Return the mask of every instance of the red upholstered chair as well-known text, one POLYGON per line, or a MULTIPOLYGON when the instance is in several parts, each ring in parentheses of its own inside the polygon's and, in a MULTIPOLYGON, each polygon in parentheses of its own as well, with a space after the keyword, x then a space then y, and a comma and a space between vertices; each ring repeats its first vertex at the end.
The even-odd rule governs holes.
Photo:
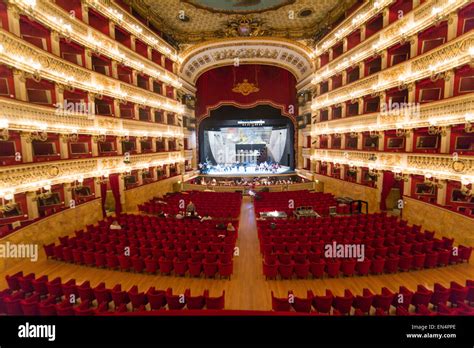
POLYGON ((190 289, 186 289, 185 292, 186 305, 188 309, 195 310, 199 310, 204 308, 205 304, 205 299, 204 295, 192 296, 191 297, 191 293, 190 289))
POLYGON ((412 301, 412 300, 414 293, 405 287, 400 285, 399 292, 395 294, 394 299, 393 297, 392 305, 398 309, 399 307, 403 307, 408 310, 412 301))
POLYGON ((25 293, 21 291, 5 296, 3 299, 6 314, 8 315, 17 316, 23 315, 22 309, 21 306, 21 301, 26 298, 25 297, 25 293))
POLYGON ((127 292, 122 290, 120 284, 117 284, 111 291, 111 293, 112 299, 116 308, 120 307, 121 305, 125 305, 129 303, 130 299, 127 292))
POLYGON ((53 243, 47 245, 43 245, 44 250, 47 258, 54 258, 55 254, 54 255, 54 250, 55 244, 53 243))
POLYGON ((386 257, 385 262, 384 269, 385 273, 394 273, 398 271, 398 269, 400 258, 398 255, 390 255, 386 257))
POLYGON ((315 278, 323 278, 325 271, 325 269, 326 265, 324 260, 322 259, 318 259, 320 260, 310 262, 310 271, 314 279, 315 278))
POLYGON ((331 259, 327 259, 326 262, 326 270, 328 274, 329 277, 338 277, 340 272, 341 262, 338 260, 331 259))
POLYGON ((62 296, 63 295, 62 286, 61 282, 62 282, 60 277, 57 277, 51 281, 48 281, 46 285, 48 290, 49 295, 57 298, 62 296))
POLYGON ((385 258, 383 258, 379 256, 375 256, 372 260, 371 269, 371 273, 374 274, 379 274, 383 273, 385 262, 385 258))
POLYGON ((372 303, 374 298, 374 294, 368 289, 364 287, 362 296, 358 295, 354 298, 353 305, 354 308, 360 311, 364 314, 369 314, 372 303))
POLYGON ((315 295, 313 295, 313 306, 316 310, 317 312, 321 313, 325 313, 329 314, 331 311, 332 303, 334 299, 334 295, 332 294, 331 290, 326 289, 326 294, 321 296, 315 295))
POLYGON ((458 250, 460 262, 469 262, 472 252, 473 247, 466 247, 462 245, 459 245, 458 250))
POLYGON ((449 299, 450 293, 450 289, 445 287, 438 283, 434 283, 434 290, 432 295, 430 301, 434 306, 438 306, 440 304, 446 304, 449 299))
POLYGON ((40 302, 38 306, 39 314, 41 316, 53 316, 57 315, 55 305, 57 299, 58 298, 51 296, 46 299, 40 302))
POLYGON ((443 249, 439 249, 438 252, 437 266, 445 266, 449 265, 450 261, 450 258, 452 250, 443 249))
POLYGON ((344 296, 338 296, 334 297, 333 306, 336 310, 337 310, 342 314, 350 314, 350 312, 354 298, 354 297, 350 290, 349 289, 345 289, 344 294, 344 296))
POLYGON ((220 261, 218 263, 218 271, 220 279, 225 278, 231 279, 230 278, 233 273, 233 263, 232 261, 224 263, 220 261))
POLYGON ((79 306, 74 307, 73 309, 76 316, 91 316, 95 314, 95 310, 91 308, 90 307, 90 302, 88 301, 84 301, 86 302, 82 302, 79 306))
POLYGON ((215 297, 210 297, 209 294, 209 290, 205 290, 204 293, 205 300, 207 309, 222 310, 224 309, 225 305, 225 290, 223 291, 221 296, 215 297))
POLYGON ((469 316, 473 316, 474 314, 474 307, 473 307, 461 302, 458 302, 458 308, 457 306, 458 311, 458 315, 469 316))
POLYGON ((175 310, 179 310, 183 309, 186 304, 185 301, 185 296, 184 294, 178 295, 173 295, 173 292, 171 288, 168 288, 166 292, 166 301, 168 305, 168 309, 175 310))
POLYGON ((407 316, 411 315, 409 311, 404 307, 403 306, 400 306, 396 307, 396 316, 407 316))
POLYGON ((356 269, 357 273, 359 276, 368 275, 371 267, 372 262, 370 259, 366 258, 363 261, 359 262, 356 263, 356 269))
POLYGON ((393 300, 395 294, 385 287, 383 287, 381 293, 382 294, 376 294, 374 298, 373 305, 375 308, 379 308, 388 313, 393 300))
POLYGON ((425 264, 426 255, 425 253, 415 252, 413 256, 413 268, 418 270, 419 269, 423 269, 425 264))
POLYGON ((77 248, 72 250, 73 260, 74 263, 77 264, 81 265, 84 264, 83 254, 83 250, 79 248, 77 248))
POLYGON ((95 258, 94 251, 88 250, 87 250, 83 252, 84 264, 88 266, 95 266, 95 258))
POLYGON ((62 245, 55 245, 54 248, 54 258, 58 260, 63 260, 63 258, 62 251, 64 246, 62 245))
POLYGON ((15 291, 20 290, 20 286, 19 279, 21 277, 23 277, 23 272, 19 272, 15 274, 10 276, 11 275, 6 275, 6 279, 9 289, 15 291))
POLYGON ((415 307, 421 305, 428 306, 429 303, 431 299, 431 297, 433 293, 432 291, 427 289, 422 285, 418 285, 417 290, 414 294, 412 299, 412 303, 415 307))
POLYGON ((35 278, 35 274, 33 273, 31 273, 25 276, 19 276, 18 279, 21 291, 22 290, 25 294, 30 293, 34 291, 33 285, 32 283, 35 278))
POLYGON ((75 279, 71 279, 65 283, 62 284, 62 290, 65 299, 78 299, 76 298, 80 296, 79 295, 75 279))
POLYGON ((399 262, 398 264, 399 270, 404 271, 408 271, 411 269, 413 262, 413 256, 410 254, 406 253, 402 253, 400 256, 399 262))
POLYGON ((474 280, 466 280, 466 286, 468 289, 468 291, 466 299, 470 304, 474 302, 474 280))
POLYGON ((436 312, 430 311, 426 305, 421 304, 416 307, 416 312, 418 315, 425 316, 436 316, 437 314, 436 312))
POLYGON ((450 293, 449 302, 450 300, 452 306, 457 305, 458 302, 462 302, 462 303, 466 300, 469 289, 470 288, 461 285, 456 282, 452 281, 450 284, 450 293))
POLYGON ((311 312, 312 306, 313 297, 313 293, 312 292, 308 290, 306 298, 302 298, 295 296, 293 297, 293 301, 292 305, 295 311, 298 312, 307 313, 311 312))
POLYGON ((292 261, 290 264, 279 264, 278 269, 280 275, 282 279, 288 279, 292 278, 294 270, 294 265, 292 261))
POLYGON ((305 260, 305 261, 301 263, 295 262, 294 265, 294 271, 298 279, 305 279, 308 277, 309 273, 310 265, 309 261, 305 260))
POLYGON ((150 274, 155 274, 158 268, 158 263, 154 258, 153 256, 147 256, 145 259, 145 271, 150 274))
POLYGON ((48 281, 48 277, 44 275, 44 276, 41 277, 37 279, 33 279, 32 281, 32 285, 35 292, 41 296, 44 296, 48 294, 48 290, 47 285, 48 281))
POLYGON ((65 246, 62 251, 63 255, 63 261, 68 262, 74 263, 74 260, 72 252, 73 249, 70 247, 65 246))
POLYGON ((353 276, 355 271, 356 263, 357 265, 357 260, 353 259, 345 259, 344 261, 343 259, 341 266, 341 270, 344 276, 353 276))
POLYGON ((66 299, 61 302, 55 305, 56 312, 58 316, 74 316, 75 314, 74 310, 73 305, 68 299, 66 299))
POLYGON ((169 259, 163 256, 159 258, 159 269, 161 274, 164 275, 170 275, 173 268, 173 263, 172 259, 169 259))
POLYGON ((202 270, 202 261, 200 260, 195 261, 189 260, 188 263, 188 269, 190 276, 195 277, 200 277, 202 270))
POLYGON ((105 268, 107 264, 106 253, 105 255, 104 251, 96 251, 94 254, 95 262, 95 266, 99 268, 105 268))
POLYGON ((135 255, 131 257, 132 267, 135 273, 142 273, 145 268, 145 265, 143 260, 141 256, 135 255))
POLYGON ((426 267, 424 268, 433 268, 437 266, 438 260, 438 252, 434 251, 431 252, 427 253, 426 252, 426 257, 424 266, 426 267))
POLYGON ((112 301, 111 290, 106 288, 104 282, 101 282, 100 284, 96 286, 93 290, 94 294, 95 299, 96 298, 98 305, 105 303, 107 304, 112 301))
POLYGON ((119 262, 118 258, 115 254, 111 253, 107 253, 106 256, 106 264, 107 268, 114 270, 118 268, 119 266, 119 262))
POLYGON ((129 256, 121 255, 119 255, 118 258, 119 263, 119 267, 121 271, 130 271, 130 270, 132 266, 131 261, 129 256))
POLYGON ((79 286, 77 288, 81 302, 87 301, 91 302, 94 301, 95 298, 93 289, 91 288, 90 283, 89 281, 86 281, 79 286))
POLYGON ((39 314, 39 308, 40 294, 35 294, 25 299, 20 300, 21 310, 24 316, 38 316, 39 314))
POLYGON ((187 260, 181 260, 176 257, 175 257, 173 261, 173 264, 174 274, 178 276, 185 276, 188 267, 187 262, 187 260))
POLYGON ((135 284, 128 292, 128 296, 129 296, 132 307, 134 310, 139 308, 139 307, 143 305, 143 306, 147 304, 148 302, 147 298, 144 292, 138 292, 138 288, 135 284))
POLYGON ((264 259, 263 264, 263 273, 266 279, 276 279, 276 278, 278 274, 278 270, 279 264, 277 260, 274 264, 268 264, 264 259))
POLYGON ((150 287, 146 294, 150 305, 151 310, 157 310, 162 309, 165 305, 166 307, 166 292, 163 290, 156 290, 155 287, 150 287))
POLYGON ((209 262, 205 259, 202 264, 203 264, 203 271, 206 278, 210 277, 213 278, 217 274, 218 270, 218 265, 216 261, 214 262, 209 262))

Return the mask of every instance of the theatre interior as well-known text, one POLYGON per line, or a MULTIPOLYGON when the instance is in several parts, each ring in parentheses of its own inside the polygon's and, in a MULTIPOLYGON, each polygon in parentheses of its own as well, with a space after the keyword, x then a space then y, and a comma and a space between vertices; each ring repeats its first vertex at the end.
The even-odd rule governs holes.
POLYGON ((474 59, 474 1, 465 0, 0 0, 0 316, 93 316, 190 315, 357 316, 474 315, 474 59))

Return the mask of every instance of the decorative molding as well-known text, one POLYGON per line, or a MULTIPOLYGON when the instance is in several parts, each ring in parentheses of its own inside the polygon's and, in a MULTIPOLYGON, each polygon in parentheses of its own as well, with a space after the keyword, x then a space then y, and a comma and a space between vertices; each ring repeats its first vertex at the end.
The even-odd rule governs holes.
POLYGON ((310 75, 313 68, 313 64, 309 56, 307 49, 303 49, 297 44, 282 40, 278 40, 266 38, 259 38, 258 40, 244 39, 223 40, 210 43, 207 45, 199 45, 183 53, 183 62, 181 66, 181 71, 184 78, 193 85, 202 73, 218 66, 241 64, 259 64, 274 65, 282 67, 291 72, 296 78, 298 82, 310 75))
POLYGON ((5 31, 0 31, 0 40, 2 49, 0 49, 0 62, 29 74, 38 74, 43 77, 53 81, 57 83, 125 100, 135 103, 140 103, 145 104, 151 107, 164 109, 168 111, 181 113, 185 109, 182 105, 173 100, 130 84, 126 84, 120 81, 115 79, 73 64, 22 40, 16 36, 5 31))

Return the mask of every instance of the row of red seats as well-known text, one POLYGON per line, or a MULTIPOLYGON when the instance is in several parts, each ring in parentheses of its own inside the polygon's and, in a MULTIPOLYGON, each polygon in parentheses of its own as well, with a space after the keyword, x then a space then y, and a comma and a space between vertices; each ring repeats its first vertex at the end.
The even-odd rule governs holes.
POLYGON ((213 192, 191 191, 181 193, 169 194, 160 199, 156 198, 138 206, 139 210, 150 214, 164 213, 174 215, 181 211, 184 211, 188 203, 192 201, 196 208, 196 211, 202 216, 207 215, 218 218, 237 218, 240 213, 242 195, 238 193, 221 192, 219 193, 213 192))
POLYGON ((294 208, 301 206, 310 206, 320 214, 325 215, 329 214, 329 206, 339 206, 335 200, 333 195, 325 193, 316 192, 312 192, 305 190, 300 191, 280 192, 262 192, 258 194, 258 198, 255 201, 255 209, 256 213, 276 210, 279 211, 284 211, 288 214, 291 214, 294 208))
POLYGON ((145 252, 150 255, 152 249, 161 250, 166 254, 167 252, 174 253, 178 251, 200 251, 205 252, 209 251, 214 252, 224 252, 233 250, 236 240, 235 235, 229 235, 225 237, 205 238, 177 238, 174 240, 150 240, 143 238, 138 239, 123 237, 117 239, 108 237, 100 238, 96 236, 88 240, 88 239, 77 237, 59 237, 60 245, 67 247, 95 251, 100 251, 116 253, 122 253, 125 247, 140 253, 145 252))
MULTIPOLYGON (((412 254, 404 253, 400 255, 376 256, 359 261, 355 259, 345 259, 341 260, 332 258, 323 259, 321 255, 315 254, 307 259, 304 254, 300 255, 300 259, 294 257, 298 254, 292 255, 285 254, 275 255, 267 255, 263 262, 263 273, 267 279, 276 279, 278 275, 283 279, 291 279, 294 275, 298 278, 303 279, 308 278, 310 274, 315 278, 323 278, 326 273, 328 277, 351 276, 356 275, 363 276, 371 274, 394 273, 401 271, 406 271, 432 268, 437 267, 448 266, 452 260, 449 254, 441 259, 436 251, 427 254, 423 253, 416 253, 412 254)), ((464 254, 462 258, 456 255, 455 262, 468 262, 473 248, 469 248, 469 254, 464 254)))
POLYGON ((325 315, 366 315, 370 314, 381 315, 395 314, 400 315, 474 315, 474 280, 467 280, 465 287, 455 282, 451 282, 449 288, 444 287, 440 284, 436 283, 431 291, 422 285, 418 285, 416 291, 411 291, 404 286, 400 286, 397 294, 384 287, 378 295, 365 288, 362 294, 354 296, 350 290, 346 289, 343 296, 336 296, 327 288, 324 295, 316 295, 309 289, 306 298, 301 298, 294 295, 290 290, 286 298, 276 298, 272 290, 272 310, 279 311, 314 312, 325 315))
POLYGON ((169 258, 164 256, 158 256, 150 255, 144 256, 134 255, 128 256, 123 254, 105 253, 102 251, 90 251, 60 246, 54 246, 53 252, 48 246, 45 246, 46 255, 57 260, 91 267, 106 268, 113 270, 127 271, 131 271, 139 273, 145 272, 151 274, 155 274, 159 271, 161 275, 167 275, 184 276, 188 274, 193 277, 200 277, 202 273, 207 278, 212 278, 218 275, 222 278, 230 278, 233 273, 233 260, 232 262, 233 251, 226 253, 209 253, 205 254, 201 252, 189 256, 185 254, 178 257, 169 258))
POLYGON ((59 277, 50 281, 46 275, 36 278, 34 273, 25 275, 21 272, 11 276, 5 276, 9 287, 0 292, 0 314, 14 315, 45 316, 97 315, 109 313, 110 304, 113 303, 115 312, 122 313, 132 310, 138 313, 153 310, 180 310, 186 308, 191 310, 210 309, 219 310, 224 309, 225 301, 225 290, 220 297, 210 297, 208 289, 201 295, 191 297, 191 292, 188 288, 183 294, 173 294, 173 289, 157 290, 153 287, 149 288, 147 292, 139 292, 137 286, 133 286, 127 291, 122 290, 121 284, 117 284, 111 289, 107 288, 103 282, 92 288, 88 280, 77 286, 75 278, 63 283, 59 277))

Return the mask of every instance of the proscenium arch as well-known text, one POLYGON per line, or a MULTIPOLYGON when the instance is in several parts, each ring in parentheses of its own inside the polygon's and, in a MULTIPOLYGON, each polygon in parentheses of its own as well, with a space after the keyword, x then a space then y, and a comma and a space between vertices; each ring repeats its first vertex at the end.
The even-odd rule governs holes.
POLYGON ((235 65, 236 61, 238 57, 238 64, 251 64, 270 65, 279 67, 289 71, 295 76, 297 83, 301 82, 309 77, 314 69, 314 63, 311 50, 307 47, 297 42, 284 39, 266 38, 256 37, 254 38, 235 38, 215 40, 194 46, 183 52, 181 56, 182 62, 180 66, 180 76, 189 83, 194 86, 198 78, 205 72, 215 68, 224 66, 235 65))

